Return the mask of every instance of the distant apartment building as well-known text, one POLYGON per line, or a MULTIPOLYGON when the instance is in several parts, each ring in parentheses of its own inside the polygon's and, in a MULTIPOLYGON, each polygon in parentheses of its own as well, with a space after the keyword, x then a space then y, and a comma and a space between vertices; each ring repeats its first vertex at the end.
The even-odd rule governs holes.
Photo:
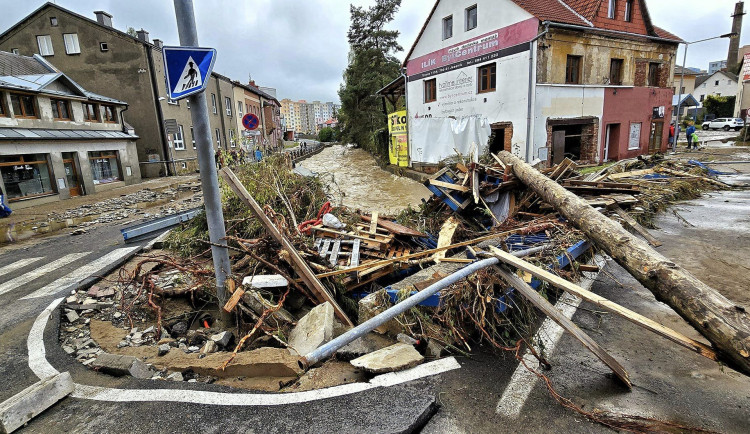
POLYGON ((281 102, 281 114, 286 131, 293 131, 299 134, 316 134, 320 131, 321 125, 328 121, 336 118, 340 106, 332 102, 326 102, 314 101, 310 103, 304 100, 294 101, 284 98, 281 102))
POLYGON ((125 102, 89 91, 80 85, 41 56, 28 57, 0 51, 0 186, 14 209, 90 194, 119 186, 140 182, 141 178, 136 147, 137 134, 124 122, 123 115, 129 107, 125 102))
POLYGON ((711 62, 709 63, 708 74, 710 75, 714 74, 714 73, 727 68, 727 60, 722 60, 720 61, 711 62))
MULTIPOLYGON (((188 100, 173 101, 167 97, 162 50, 162 42, 158 39, 150 40, 148 32, 141 28, 134 37, 114 28, 112 15, 102 11, 94 12, 96 21, 51 3, 46 3, 0 35, 0 49, 24 55, 40 54, 86 88, 94 92, 106 94, 128 103, 128 111, 123 115, 139 134, 136 144, 141 174, 146 178, 196 171, 197 160, 190 108, 188 100)), ((241 131, 238 127, 237 101, 235 97, 235 84, 230 78, 213 72, 205 92, 209 109, 213 150, 221 148, 227 151, 238 145, 241 131)), ((258 113, 263 110, 259 102, 258 113)))

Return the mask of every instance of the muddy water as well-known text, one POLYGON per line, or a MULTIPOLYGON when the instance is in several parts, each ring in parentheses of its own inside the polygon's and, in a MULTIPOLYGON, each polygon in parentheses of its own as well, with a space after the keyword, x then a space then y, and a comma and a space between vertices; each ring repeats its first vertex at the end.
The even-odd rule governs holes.
POLYGON ((430 193, 428 189, 421 184, 408 178, 394 175, 380 168, 370 154, 364 150, 337 145, 325 149, 320 153, 297 164, 319 174, 325 182, 329 182, 332 177, 335 182, 330 184, 329 193, 336 199, 334 205, 342 204, 352 208, 391 214, 397 213, 410 205, 414 208, 421 203, 421 199, 429 197, 430 193))

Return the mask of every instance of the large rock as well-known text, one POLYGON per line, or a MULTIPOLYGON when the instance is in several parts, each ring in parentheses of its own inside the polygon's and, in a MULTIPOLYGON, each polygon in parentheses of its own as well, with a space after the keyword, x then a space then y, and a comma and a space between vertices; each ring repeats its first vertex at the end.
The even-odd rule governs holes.
POLYGON ((350 362, 353 366, 366 370, 371 373, 377 374, 403 370, 416 366, 422 362, 425 358, 411 345, 399 343, 396 344, 355 359, 350 362))
MULTIPOLYGON (((366 296, 359 301, 358 318, 360 324, 370 319, 384 311, 390 307, 389 299, 387 293, 382 289, 366 296)), ((396 319, 392 319, 374 329, 375 332, 395 336, 403 331, 401 326, 396 319)))
POLYGON ((100 353, 91 365, 92 367, 104 373, 115 376, 131 375, 137 378, 150 378, 153 374, 150 367, 136 357, 123 355, 118 355, 107 353, 100 353))
POLYGON ((334 310, 331 304, 327 302, 314 307, 307 315, 300 319, 296 327, 291 331, 288 343, 298 354, 303 356, 314 350, 323 344, 330 341, 333 337, 334 321, 334 310))
POLYGON ((297 362, 299 357, 291 354, 287 349, 281 348, 264 347, 255 350, 239 352, 226 369, 221 370, 221 366, 228 358, 228 353, 213 353, 202 358, 192 357, 182 357, 171 360, 168 369, 183 372, 189 370, 201 375, 223 378, 236 377, 295 377, 302 372, 297 362))
POLYGON ((393 340, 387 337, 371 332, 353 341, 336 351, 336 358, 340 360, 351 360, 376 351, 385 348, 394 344, 393 340))

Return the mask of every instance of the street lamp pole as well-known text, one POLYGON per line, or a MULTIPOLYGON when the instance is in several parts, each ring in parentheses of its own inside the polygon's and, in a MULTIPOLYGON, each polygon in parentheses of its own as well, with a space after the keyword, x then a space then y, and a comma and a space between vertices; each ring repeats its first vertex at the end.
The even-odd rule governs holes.
POLYGON ((677 143, 679 136, 679 119, 682 102, 682 93, 686 64, 687 53, 689 45, 721 38, 729 38, 739 36, 736 32, 713 37, 691 42, 684 42, 685 47, 682 66, 680 83, 678 91, 678 96, 676 109, 673 114, 675 127, 675 134, 672 145, 672 153, 676 153, 677 143))

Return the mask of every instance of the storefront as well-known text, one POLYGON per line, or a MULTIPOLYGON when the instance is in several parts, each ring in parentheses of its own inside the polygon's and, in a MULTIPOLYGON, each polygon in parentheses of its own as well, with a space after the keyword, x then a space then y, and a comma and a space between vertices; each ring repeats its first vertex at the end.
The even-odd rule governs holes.
POLYGON ((118 181, 122 181, 122 179, 119 160, 117 151, 97 151, 88 153, 92 172, 92 177, 94 185, 107 184, 118 181))
POLYGON ((8 155, 0 156, 0 172, 8 202, 10 202, 58 194, 52 181, 53 177, 50 169, 49 154, 23 154, 21 155, 8 155))

